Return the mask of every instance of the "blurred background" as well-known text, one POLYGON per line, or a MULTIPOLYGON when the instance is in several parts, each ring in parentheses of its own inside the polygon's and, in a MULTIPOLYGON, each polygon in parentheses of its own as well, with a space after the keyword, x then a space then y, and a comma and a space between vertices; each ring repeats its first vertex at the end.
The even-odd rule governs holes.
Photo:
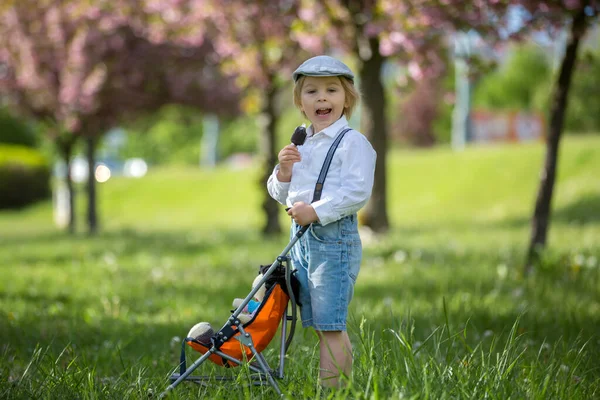
MULTIPOLYGON (((55 224, 76 231, 76 191, 84 184, 88 206, 85 218, 89 232, 97 232, 101 214, 96 201, 97 183, 104 184, 117 176, 141 178, 151 169, 174 165, 210 169, 224 164, 234 169, 261 162, 263 181, 274 165, 276 153, 301 120, 291 101, 291 73, 306 57, 329 53, 346 61, 357 73, 357 83, 365 97, 352 123, 370 138, 379 155, 375 194, 362 221, 376 231, 387 231, 389 224, 386 207, 386 154, 390 148, 449 147, 457 152, 470 145, 549 140, 555 148, 564 130, 570 135, 599 132, 600 119, 597 10, 592 3, 567 1, 550 6, 539 2, 483 2, 475 4, 391 1, 373 2, 339 1, 276 1, 247 3, 199 1, 139 1, 126 2, 4 2, 2 6, 0 65, 0 106, 3 208, 21 208, 37 201, 47 201, 53 192, 55 224)), ((277 206, 266 197, 258 211, 264 213, 263 233, 280 233, 277 206)))
MULTIPOLYGON (((276 153, 302 121, 291 100, 291 73, 305 58, 326 53, 346 61, 357 73, 357 83, 364 96, 360 109, 351 122, 370 139, 379 155, 373 199, 363 212, 362 223, 376 232, 386 232, 390 225, 387 208, 387 152, 393 148, 445 148, 460 151, 469 146, 546 141, 549 146, 543 167, 547 179, 540 181, 534 221, 531 249, 544 243, 560 138, 564 135, 596 134, 600 129, 600 55, 596 5, 582 1, 567 1, 549 5, 543 2, 481 2, 477 3, 401 1, 362 2, 352 1, 259 1, 248 3, 199 1, 3 2, 0 47, 0 136, 2 209, 19 209, 52 198, 54 223, 74 233, 77 229, 78 191, 88 201, 84 218, 88 233, 98 232, 102 214, 95 197, 116 177, 140 179, 153 170, 173 166, 209 170, 221 166, 234 170, 258 165, 261 186, 276 163, 276 153)), ((266 234, 280 233, 279 207, 266 197, 250 211, 262 214, 261 231, 266 234)))

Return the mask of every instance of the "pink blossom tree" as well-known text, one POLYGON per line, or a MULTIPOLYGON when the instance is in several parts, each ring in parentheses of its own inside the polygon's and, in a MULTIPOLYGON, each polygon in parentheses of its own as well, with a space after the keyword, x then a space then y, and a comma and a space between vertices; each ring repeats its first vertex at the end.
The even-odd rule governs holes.
POLYGON ((247 94, 246 101, 253 99, 257 102, 261 124, 260 141, 260 154, 263 160, 259 182, 264 197, 262 203, 265 219, 262 230, 263 234, 275 234, 281 232, 279 221, 280 208, 276 202, 269 197, 264 189, 267 180, 277 161, 276 134, 280 117, 282 89, 288 87, 293 70, 311 54, 301 48, 291 34, 297 13, 297 2, 261 0, 252 2, 238 1, 214 1, 210 13, 210 36, 214 38, 215 49, 225 73, 235 77, 240 89, 247 94))
POLYGON ((353 55, 358 61, 358 75, 363 97, 361 129, 372 143, 378 155, 373 193, 370 201, 361 215, 363 223, 377 232, 386 232, 389 227, 387 209, 386 164, 389 134, 385 113, 387 102, 381 76, 383 64, 388 60, 394 60, 403 64, 412 78, 418 80, 441 74, 445 68, 444 58, 446 38, 451 31, 467 26, 490 30, 484 23, 488 14, 506 5, 499 1, 487 3, 483 2, 378 0, 365 1, 351 0, 329 0, 321 2, 313 0, 303 0, 299 15, 302 25, 298 32, 300 44, 312 49, 343 49, 353 55))
MULTIPOLYGON (((3 67, 0 77, 0 89, 16 108, 46 123, 47 131, 68 166, 71 158, 74 144, 80 138, 85 138, 90 171, 94 171, 96 143, 99 137, 110 128, 144 112, 150 112, 167 103, 178 103, 192 105, 208 111, 236 113, 237 109, 237 92, 232 83, 222 79, 215 65, 208 62, 212 49, 210 43, 200 38, 192 43, 176 45, 163 40, 167 32, 164 24, 151 23, 153 10, 146 8, 138 1, 122 2, 129 7, 113 7, 110 2, 100 2, 90 5, 84 1, 39 3, 34 1, 25 0, 0 10, 0 63, 3 67)), ((90 173, 88 183, 88 225, 93 234, 97 229, 95 177, 90 173)), ((68 184, 70 195, 71 212, 69 229, 72 233, 75 228, 75 198, 69 167, 68 184)))

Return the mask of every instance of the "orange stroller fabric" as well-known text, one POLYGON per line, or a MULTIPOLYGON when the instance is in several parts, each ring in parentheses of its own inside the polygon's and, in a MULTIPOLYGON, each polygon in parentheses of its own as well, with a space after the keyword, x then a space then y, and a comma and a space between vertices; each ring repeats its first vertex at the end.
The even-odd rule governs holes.
MULTIPOLYGON (((246 332, 250 334, 255 348, 260 353, 266 348, 276 333, 283 314, 287 307, 289 297, 283 290, 280 284, 276 284, 266 293, 266 297, 261 304, 256 312, 254 318, 243 326, 246 332)), ((220 347, 220 351, 232 357, 242 361, 244 352, 247 359, 250 360, 253 356, 251 350, 240 343, 235 337, 241 334, 238 331, 234 336, 230 338, 220 347)), ((213 354, 208 358, 217 365, 230 367, 239 365, 227 361, 217 354, 213 354)), ((188 340, 187 344, 195 350, 203 354, 207 352, 210 348, 197 341, 188 340)))

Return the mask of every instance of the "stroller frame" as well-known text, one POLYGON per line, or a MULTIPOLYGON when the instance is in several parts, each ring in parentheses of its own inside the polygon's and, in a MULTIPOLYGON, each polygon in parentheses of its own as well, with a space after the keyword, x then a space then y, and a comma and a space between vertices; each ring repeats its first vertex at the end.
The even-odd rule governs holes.
POLYGON ((240 366, 244 365, 243 360, 239 360, 225 353, 220 350, 221 345, 230 338, 234 326, 239 330, 240 335, 233 337, 251 351, 256 362, 247 363, 249 369, 255 373, 252 377, 252 385, 259 385, 270 384, 280 397, 282 393, 275 379, 284 379, 285 355, 293 338, 296 322, 296 301, 291 284, 292 271, 287 254, 303 234, 308 230, 309 225, 301 228, 263 275, 261 279, 233 312, 226 323, 212 338, 212 346, 186 370, 185 351, 186 338, 182 344, 182 356, 179 373, 173 373, 168 379, 172 382, 158 398, 163 398, 183 381, 189 381, 206 386, 210 380, 225 381, 231 380, 234 378, 223 376, 192 376, 192 372, 205 362, 212 355, 217 355, 228 361, 240 366), (256 293, 281 265, 285 265, 285 279, 289 298, 288 307, 291 303, 291 316, 288 315, 287 306, 280 321, 281 335, 279 355, 279 364, 276 370, 271 369, 263 355, 256 350, 251 334, 246 331, 238 317, 245 307, 253 298, 256 293), (288 321, 290 321, 290 328, 288 333, 288 321))

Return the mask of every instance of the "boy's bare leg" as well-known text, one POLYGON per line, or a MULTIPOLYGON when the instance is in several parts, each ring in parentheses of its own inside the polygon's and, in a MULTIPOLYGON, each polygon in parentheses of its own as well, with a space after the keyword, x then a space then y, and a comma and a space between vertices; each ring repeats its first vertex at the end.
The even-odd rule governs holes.
POLYGON ((346 331, 318 331, 317 333, 320 339, 320 380, 322 385, 328 387, 339 387, 343 382, 339 379, 341 373, 348 377, 351 377, 352 367, 352 346, 346 331))

